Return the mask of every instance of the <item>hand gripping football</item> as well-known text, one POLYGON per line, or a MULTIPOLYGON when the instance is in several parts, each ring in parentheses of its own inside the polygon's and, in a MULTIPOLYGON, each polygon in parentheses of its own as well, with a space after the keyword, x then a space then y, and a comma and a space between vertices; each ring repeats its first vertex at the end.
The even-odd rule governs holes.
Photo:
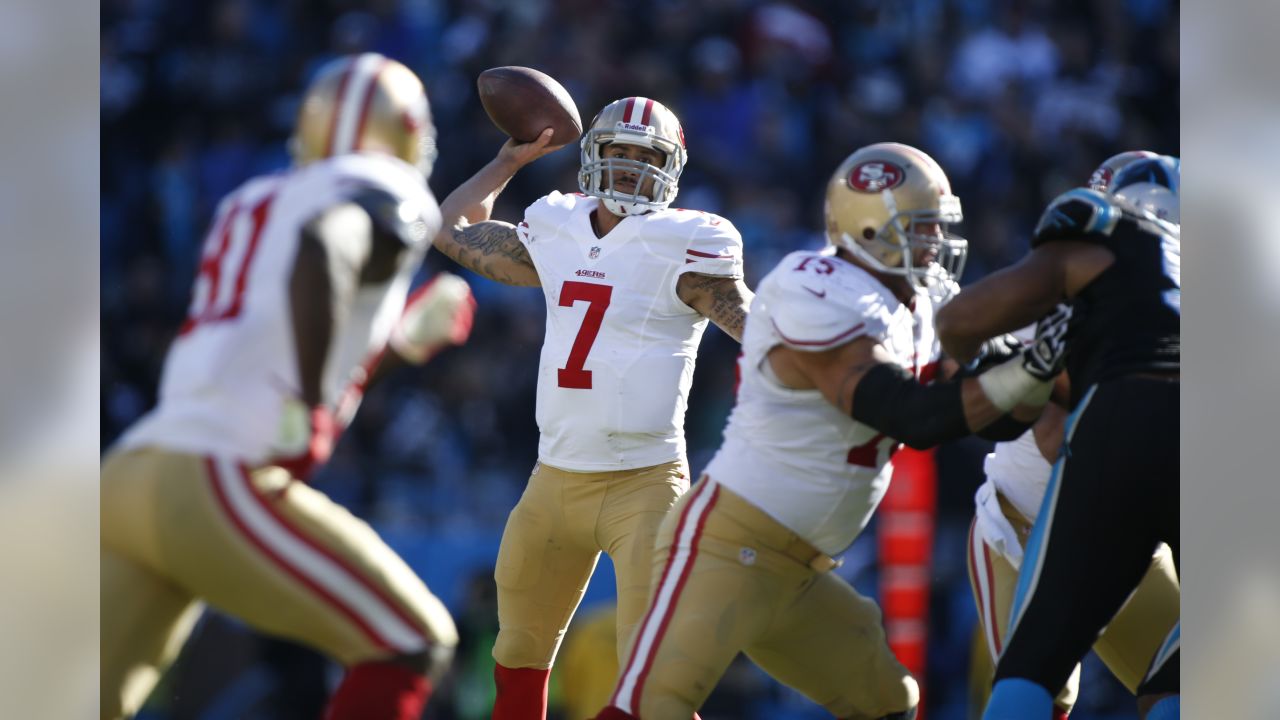
POLYGON ((582 134, 582 122, 576 106, 566 90, 554 78, 531 68, 516 66, 504 66, 485 70, 477 77, 477 85, 482 106, 494 124, 501 130, 519 142, 529 142, 537 139, 543 129, 550 127, 554 130, 550 145, 563 145, 574 141, 582 134))

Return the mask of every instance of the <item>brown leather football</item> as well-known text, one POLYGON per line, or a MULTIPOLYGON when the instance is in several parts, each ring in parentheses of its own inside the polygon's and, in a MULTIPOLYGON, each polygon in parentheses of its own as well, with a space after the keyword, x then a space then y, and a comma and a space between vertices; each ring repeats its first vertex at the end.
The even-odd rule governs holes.
POLYGON ((502 131, 520 142, 534 141, 544 128, 550 127, 554 129, 551 145, 563 145, 574 141, 582 134, 582 122, 575 104, 564 87, 553 78, 535 69, 518 66, 503 66, 485 70, 477 77, 477 86, 482 105, 493 123, 502 131))

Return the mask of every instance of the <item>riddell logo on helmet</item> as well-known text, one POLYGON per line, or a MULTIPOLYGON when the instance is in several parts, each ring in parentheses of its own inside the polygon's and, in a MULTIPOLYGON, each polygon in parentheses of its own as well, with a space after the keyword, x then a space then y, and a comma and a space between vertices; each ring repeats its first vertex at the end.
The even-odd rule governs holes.
POLYGON ((847 180, 851 188, 863 192, 875 193, 886 189, 895 187, 902 183, 905 177, 905 171, 897 165, 886 161, 870 161, 859 164, 853 168, 847 180))
POLYGON ((642 132, 648 134, 655 134, 655 129, 651 126, 620 121, 616 125, 616 129, 638 132, 642 132))

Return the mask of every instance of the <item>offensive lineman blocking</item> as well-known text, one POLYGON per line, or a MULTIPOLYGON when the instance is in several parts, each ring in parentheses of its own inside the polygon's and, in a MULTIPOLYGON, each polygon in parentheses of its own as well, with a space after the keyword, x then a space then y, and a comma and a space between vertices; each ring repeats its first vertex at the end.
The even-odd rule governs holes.
POLYGON ((709 213, 671 208, 687 158, 680 122, 668 108, 650 98, 634 97, 614 101, 599 112, 580 141, 579 194, 550 193, 527 208, 518 226, 489 219, 494 199, 519 168, 549 152, 550 128, 531 144, 506 143, 492 162, 444 199, 445 230, 436 237, 436 247, 466 267, 502 283, 543 288, 547 308, 546 334, 540 360, 536 415, 540 431, 539 456, 523 496, 508 518, 495 568, 500 629, 493 651, 497 686, 494 720, 544 719, 547 683, 556 652, 602 551, 611 555, 617 575, 619 654, 643 612, 649 589, 652 550, 659 523, 689 485, 683 422, 699 342, 709 319, 739 341, 752 295, 742 282, 742 237, 728 220, 709 213))
POLYGON ((1013 359, 980 377, 928 385, 940 350, 932 327, 933 303, 949 294, 968 246, 944 230, 962 219, 960 207, 941 168, 919 149, 885 142, 853 152, 833 174, 827 192, 828 251, 790 253, 760 284, 744 336, 740 391, 720 449, 693 490, 679 501, 659 530, 649 611, 630 644, 611 703, 596 720, 685 720, 701 705, 740 650, 776 679, 795 688, 840 718, 907 720, 915 716, 919 693, 916 683, 887 646, 877 605, 829 570, 868 522, 887 489, 892 470, 890 459, 900 442, 925 448, 1013 416, 1021 420, 1040 412, 1060 358, 1056 352, 1013 359))

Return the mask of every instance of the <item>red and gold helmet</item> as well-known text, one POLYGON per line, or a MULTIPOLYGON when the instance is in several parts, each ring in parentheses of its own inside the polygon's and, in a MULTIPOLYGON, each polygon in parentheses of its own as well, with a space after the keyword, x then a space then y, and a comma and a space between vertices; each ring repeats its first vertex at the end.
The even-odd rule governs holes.
POLYGON ((436 155, 435 130, 425 89, 419 78, 402 64, 374 52, 337 58, 321 68, 304 95, 290 147, 296 163, 301 165, 323 158, 354 152, 379 152, 392 155, 419 168, 425 175, 429 174, 436 155))
POLYGON ((579 188, 585 194, 598 197, 610 212, 622 216, 640 214, 668 207, 678 193, 678 180, 688 159, 682 128, 673 112, 657 101, 642 97, 630 97, 614 101, 598 113, 580 141, 580 155, 579 188), (663 153, 666 160, 661 168, 634 160, 604 157, 604 148, 613 143, 632 144, 654 149, 663 153), (635 192, 629 193, 614 186, 614 180, 623 174, 638 174, 635 192), (652 197, 640 194, 651 177, 653 181, 652 197))
POLYGON ((943 302, 957 291, 968 249, 967 240, 948 232, 948 227, 963 220, 960 199, 951 193, 950 182, 937 162, 922 151, 907 145, 888 142, 865 146, 847 157, 832 175, 827 188, 825 211, 828 243, 846 250, 876 272, 904 276, 918 289, 926 291, 935 301, 943 302), (918 225, 937 224, 924 233, 918 225))

